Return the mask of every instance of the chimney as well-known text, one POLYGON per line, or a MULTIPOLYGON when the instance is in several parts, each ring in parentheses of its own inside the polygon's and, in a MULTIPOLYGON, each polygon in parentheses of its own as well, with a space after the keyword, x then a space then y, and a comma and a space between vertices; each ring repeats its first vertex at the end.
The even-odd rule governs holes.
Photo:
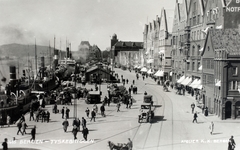
POLYGON ((10 66, 10 82, 13 81, 17 80, 16 79, 16 67, 14 66, 10 66))
POLYGON ((68 46, 67 49, 67 59, 70 57, 69 48, 68 46))

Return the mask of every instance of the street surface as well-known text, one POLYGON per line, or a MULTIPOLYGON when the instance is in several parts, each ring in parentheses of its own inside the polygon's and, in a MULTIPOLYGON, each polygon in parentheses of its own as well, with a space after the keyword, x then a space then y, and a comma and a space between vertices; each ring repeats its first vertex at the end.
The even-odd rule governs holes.
MULTIPOLYGON (((52 105, 47 105, 45 109, 48 109, 51 114, 49 123, 38 121, 40 122, 29 121, 29 114, 25 115, 26 121, 28 125, 27 133, 29 133, 35 124, 37 128, 36 140, 40 140, 33 143, 28 143, 31 137, 30 133, 24 136, 16 134, 17 130, 16 124, 12 125, 9 127, 0 128, 0 139, 8 138, 9 142, 8 145, 10 149, 23 149, 30 148, 28 149, 57 150, 61 149, 88 150, 105 150, 109 149, 108 145, 108 141, 111 141, 116 144, 119 143, 127 143, 129 137, 133 142, 133 150, 196 150, 209 149, 226 150, 228 145, 228 140, 232 134, 233 135, 236 143, 236 149, 238 149, 238 141, 240 141, 240 133, 239 126, 240 120, 221 120, 217 117, 211 114, 207 117, 203 116, 201 109, 195 108, 198 113, 198 123, 192 123, 193 117, 190 105, 195 102, 194 98, 188 94, 184 96, 175 94, 175 90, 169 88, 170 92, 164 92, 161 85, 160 87, 155 81, 149 77, 144 80, 140 77, 137 81, 135 72, 124 71, 116 68, 114 69, 119 75, 119 76, 129 80, 129 83, 125 85, 127 89, 131 86, 132 81, 135 80, 135 84, 138 88, 138 93, 132 95, 135 100, 131 109, 126 109, 126 105, 122 104, 119 112, 117 112, 116 104, 111 103, 110 107, 105 106, 106 112, 105 110, 106 118, 97 113, 96 122, 90 122, 90 118, 87 118, 87 127, 89 130, 88 141, 83 143, 83 137, 81 132, 77 133, 78 143, 73 143, 65 140, 73 140, 72 127, 73 105, 66 105, 70 110, 70 115, 68 132, 64 133, 62 125, 63 120, 60 114, 52 114, 52 105), (143 101, 143 94, 146 90, 148 94, 153 95, 153 99, 155 108, 155 116, 152 123, 138 123, 138 117, 140 105, 143 101), (209 125, 212 120, 215 123, 213 135, 210 134, 209 125), (12 141, 14 136, 17 141, 12 141)), ((85 103, 84 99, 80 99, 77 104, 78 118, 86 117, 85 110, 87 107, 91 110, 94 106, 85 103)), ((107 84, 105 83, 101 85, 102 99, 107 95, 107 84)), ((94 85, 86 85, 87 89, 94 88, 94 85)), ((62 109, 63 105, 58 105, 58 109, 62 109)), ((98 104, 98 108, 100 109, 101 104, 98 104)), ((76 86, 81 86, 80 84, 76 86)))

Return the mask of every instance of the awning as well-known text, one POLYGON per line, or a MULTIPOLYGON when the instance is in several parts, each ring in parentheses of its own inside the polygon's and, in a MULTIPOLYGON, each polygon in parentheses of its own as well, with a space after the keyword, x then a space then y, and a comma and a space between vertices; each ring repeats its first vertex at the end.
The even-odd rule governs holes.
POLYGON ((193 89, 197 89, 201 84, 201 80, 199 79, 192 87, 193 89))
POLYGON ((192 79, 191 77, 187 77, 183 82, 180 83, 185 86, 191 83, 192 79))
POLYGON ((203 46, 202 49, 201 47, 199 51, 202 52, 203 50, 203 46))
POLYGON ((220 80, 214 85, 220 87, 221 85, 221 80, 220 80))
POLYGON ((135 64, 134 69, 138 68, 138 65, 136 65, 135 64))
POLYGON ((139 66, 138 65, 137 69, 141 69, 143 67, 139 66))
POLYGON ((147 74, 153 74, 154 72, 153 73, 152 69, 149 69, 147 72, 147 74))
POLYGON ((161 77, 164 75, 164 71, 160 70, 162 71, 158 70, 154 75, 154 76, 161 77))
POLYGON ((198 80, 199 79, 195 79, 189 86, 192 87, 196 84, 197 84, 198 80))
POLYGON ((178 80, 177 79, 177 83, 181 83, 185 78, 185 76, 181 76, 183 77, 179 77, 181 78, 178 80))
POLYGON ((143 72, 147 72, 148 71, 146 67, 144 67, 139 71, 143 72))
POLYGON ((198 86, 197 88, 201 90, 202 89, 202 85, 198 86))
POLYGON ((149 64, 154 62, 154 59, 148 59, 147 62, 149 64))

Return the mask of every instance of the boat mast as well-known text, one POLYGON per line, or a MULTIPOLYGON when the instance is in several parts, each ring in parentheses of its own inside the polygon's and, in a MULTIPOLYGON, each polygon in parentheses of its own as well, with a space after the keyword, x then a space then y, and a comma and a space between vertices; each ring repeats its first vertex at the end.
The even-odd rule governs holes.
POLYGON ((50 58, 50 71, 51 69, 51 51, 50 40, 49 43, 49 50, 50 56, 49 54, 50 58))
POLYGON ((36 39, 35 40, 35 65, 36 73, 36 78, 37 76, 37 72, 38 74, 37 69, 37 52, 36 39))

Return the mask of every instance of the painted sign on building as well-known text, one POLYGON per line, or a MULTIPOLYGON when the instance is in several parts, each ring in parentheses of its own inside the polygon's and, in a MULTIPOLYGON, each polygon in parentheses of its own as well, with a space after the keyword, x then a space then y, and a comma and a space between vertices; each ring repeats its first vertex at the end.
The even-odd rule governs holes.
POLYGON ((234 28, 240 28, 240 18, 239 20, 240 16, 240 0, 233 0, 228 3, 230 4, 227 4, 224 14, 224 27, 225 29, 234 28))

